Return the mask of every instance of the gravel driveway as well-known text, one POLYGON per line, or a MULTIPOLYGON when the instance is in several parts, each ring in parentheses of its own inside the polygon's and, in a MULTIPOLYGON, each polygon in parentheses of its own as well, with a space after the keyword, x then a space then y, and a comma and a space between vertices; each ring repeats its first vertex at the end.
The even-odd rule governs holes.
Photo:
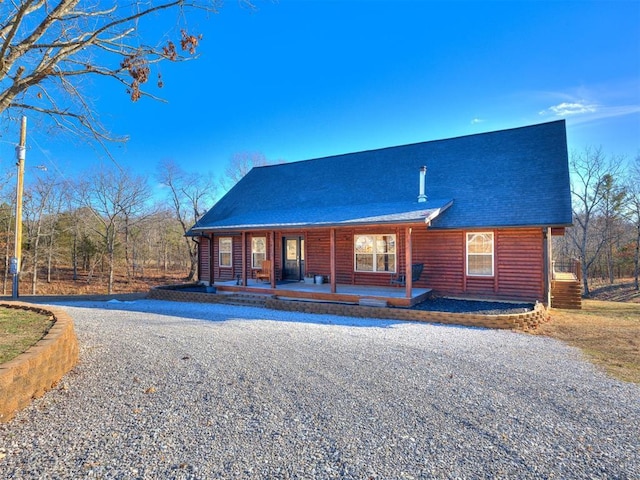
POLYGON ((141 300, 133 302, 70 303, 65 307, 74 319, 81 346, 80 364, 54 389, 0 429, 0 478, 252 478, 347 479, 453 478, 640 478, 640 387, 610 379, 586 362, 578 351, 553 340, 514 332, 280 312, 254 308, 141 300))

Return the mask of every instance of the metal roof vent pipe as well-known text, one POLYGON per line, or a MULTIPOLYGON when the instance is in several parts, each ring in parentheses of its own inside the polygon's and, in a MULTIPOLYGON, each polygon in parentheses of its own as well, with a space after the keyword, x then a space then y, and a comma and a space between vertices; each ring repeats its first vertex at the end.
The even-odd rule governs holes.
POLYGON ((418 202, 425 202, 427 201, 427 197, 425 193, 425 184, 427 167, 426 166, 422 166, 420 170, 419 185, 419 189, 418 202))

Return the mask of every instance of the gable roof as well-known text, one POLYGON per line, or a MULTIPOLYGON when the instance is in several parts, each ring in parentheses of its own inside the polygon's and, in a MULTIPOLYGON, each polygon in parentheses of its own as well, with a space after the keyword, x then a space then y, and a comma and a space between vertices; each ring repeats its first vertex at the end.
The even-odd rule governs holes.
POLYGON ((565 122, 561 120, 532 126, 334 156, 310 160, 254 168, 208 211, 191 230, 190 235, 204 230, 255 229, 294 226, 308 226, 387 223, 414 223, 418 221, 430 221, 432 228, 456 228, 530 226, 568 226, 572 220, 565 122), (419 171, 423 165, 427 165, 426 184, 427 202, 418 203, 419 171))

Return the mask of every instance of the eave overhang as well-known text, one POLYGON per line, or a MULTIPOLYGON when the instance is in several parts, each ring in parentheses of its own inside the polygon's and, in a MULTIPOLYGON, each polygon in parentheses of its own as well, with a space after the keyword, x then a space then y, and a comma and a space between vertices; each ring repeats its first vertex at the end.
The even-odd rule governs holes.
POLYGON ((286 229, 297 228, 321 228, 374 225, 403 224, 429 224, 453 204, 453 200, 446 200, 432 201, 421 203, 413 202, 409 204, 371 204, 364 206, 319 208, 307 209, 296 209, 274 212, 256 212, 203 225, 196 225, 186 234, 190 236, 196 236, 208 231, 221 230, 229 231, 286 229), (259 221, 258 217, 266 218, 264 222, 259 221))

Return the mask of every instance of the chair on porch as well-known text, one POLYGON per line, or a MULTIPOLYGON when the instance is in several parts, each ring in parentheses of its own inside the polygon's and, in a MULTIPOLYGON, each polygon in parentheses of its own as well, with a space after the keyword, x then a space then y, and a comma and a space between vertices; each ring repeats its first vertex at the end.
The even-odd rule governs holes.
POLYGON ((262 265, 260 270, 256 271, 256 280, 260 280, 261 281, 265 280, 269 282, 271 281, 271 260, 263 260, 262 265))
MULTIPOLYGON (((412 283, 418 282, 423 270, 424 266, 421 262, 421 264, 412 264, 412 283)), ((391 285, 402 286, 406 286, 406 278, 405 274, 392 275, 392 276, 390 281, 391 285)))

